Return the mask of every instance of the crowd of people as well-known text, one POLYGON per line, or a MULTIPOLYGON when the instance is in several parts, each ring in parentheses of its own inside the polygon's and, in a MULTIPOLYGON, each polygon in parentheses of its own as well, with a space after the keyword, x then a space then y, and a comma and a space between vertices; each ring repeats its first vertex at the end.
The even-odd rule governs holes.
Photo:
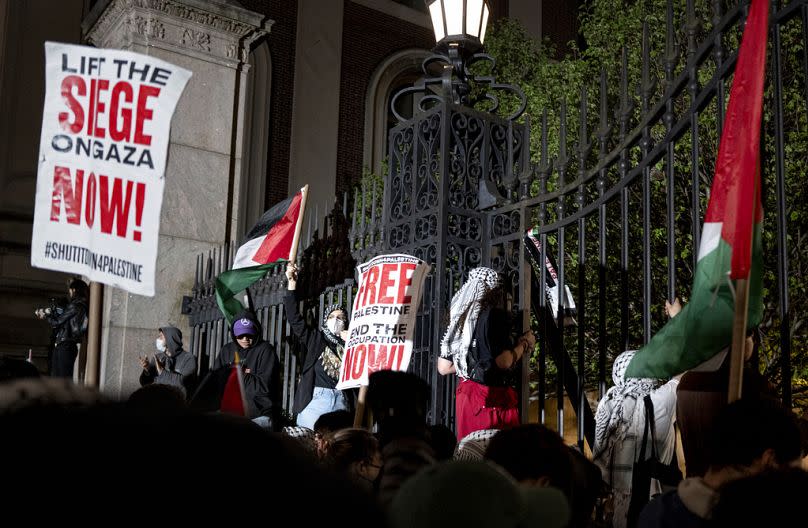
MULTIPOLYGON (((536 345, 532 331, 514 330, 509 317, 507 289, 496 271, 476 268, 451 301, 449 321, 435 365, 440 374, 457 376, 455 430, 430 423, 430 387, 421 378, 404 372, 382 371, 371 374, 367 394, 370 421, 355 421, 356 394, 335 388, 347 336, 347 312, 342 306, 328 306, 319 325, 308 325, 298 310, 296 266, 289 264, 285 312, 299 351, 300 378, 294 398, 294 421, 281 413, 279 360, 255 316, 246 310, 230 324, 232 341, 220 350, 211 373, 199 381, 196 357, 184 348, 180 329, 167 325, 158 328, 154 352, 140 356, 140 388, 121 403, 65 378, 65 365, 83 331, 70 318, 86 315, 86 288, 71 282, 71 317, 43 314, 62 337, 53 351, 52 377, 41 377, 29 362, 0 359, 0 443, 30 454, 7 463, 6 474, 18 492, 36 486, 49 488, 59 501, 95 499, 124 505, 133 491, 144 515, 186 515, 185 521, 215 505, 193 506, 188 501, 211 495, 241 519, 284 518, 283 511, 303 524, 342 522, 360 526, 505 526, 646 528, 779 525, 799 512, 799 497, 808 493, 808 474, 801 468, 807 439, 794 414, 778 405, 754 365, 754 338, 749 335, 743 399, 726 405, 727 358, 714 372, 689 372, 669 380, 633 379, 624 376, 634 351, 619 353, 612 366, 613 385, 597 405, 594 441, 589 452, 566 444, 560 434, 540 424, 521 424, 516 386, 521 360, 536 345), (70 484, 81 475, 90 476, 80 488, 70 484), (155 487, 144 495, 144 480, 155 487)), ((666 306, 672 318, 682 308, 676 303, 666 306)))

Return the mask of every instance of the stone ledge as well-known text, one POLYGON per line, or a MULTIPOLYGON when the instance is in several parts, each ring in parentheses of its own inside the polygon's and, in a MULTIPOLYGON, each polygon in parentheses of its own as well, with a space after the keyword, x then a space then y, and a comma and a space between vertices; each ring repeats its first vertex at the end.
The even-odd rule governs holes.
POLYGON ((263 16, 234 5, 217 1, 185 0, 110 0, 98 2, 82 24, 83 37, 89 42, 100 47, 128 49, 134 44, 180 52, 200 59, 235 68, 246 62, 251 43, 267 34, 272 23, 263 16))

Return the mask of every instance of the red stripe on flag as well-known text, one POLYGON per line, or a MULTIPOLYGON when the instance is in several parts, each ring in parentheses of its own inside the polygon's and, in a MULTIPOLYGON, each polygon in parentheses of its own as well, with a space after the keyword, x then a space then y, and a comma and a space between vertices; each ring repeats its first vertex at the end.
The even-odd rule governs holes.
POLYGON ((225 385, 220 404, 220 411, 223 412, 240 416, 246 416, 246 410, 244 407, 238 380, 237 369, 241 366, 237 365, 231 369, 225 385))
POLYGON ((302 194, 298 193, 293 199, 285 214, 269 231, 265 237, 261 245, 251 259, 258 264, 265 264, 274 262, 280 259, 288 259, 293 241, 295 229, 298 220, 302 198, 302 194))
POLYGON ((759 165, 760 130, 768 30, 769 0, 753 0, 747 19, 739 53, 721 140, 709 205, 705 217, 705 222, 723 222, 722 238, 732 247, 731 278, 735 279, 748 277, 751 265, 752 229, 754 221, 762 218, 759 165))

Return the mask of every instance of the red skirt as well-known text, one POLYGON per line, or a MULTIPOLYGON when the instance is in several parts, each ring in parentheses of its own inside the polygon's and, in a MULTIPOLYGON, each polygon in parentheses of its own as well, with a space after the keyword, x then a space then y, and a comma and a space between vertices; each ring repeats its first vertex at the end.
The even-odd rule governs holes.
POLYGON ((474 431, 486 429, 503 429, 519 425, 518 396, 516 390, 511 387, 491 387, 463 378, 456 390, 456 417, 457 435, 458 441, 474 431))

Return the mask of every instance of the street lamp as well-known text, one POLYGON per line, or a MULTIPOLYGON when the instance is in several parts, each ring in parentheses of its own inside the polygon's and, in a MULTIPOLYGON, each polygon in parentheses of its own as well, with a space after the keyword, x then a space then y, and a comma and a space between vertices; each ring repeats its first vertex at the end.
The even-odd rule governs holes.
POLYGON ((426 0, 432 20, 436 43, 431 55, 424 60, 422 66, 424 77, 412 86, 404 88, 392 96, 390 109, 400 123, 409 119, 398 112, 397 103, 402 96, 418 94, 417 110, 424 111, 437 104, 447 103, 480 109, 478 103, 486 104, 484 111, 497 115, 500 110, 500 99, 498 94, 507 93, 515 96, 518 106, 505 117, 509 122, 518 119, 526 108, 526 99, 522 90, 516 85, 498 83, 493 75, 495 68, 495 59, 484 52, 483 47, 490 10, 488 0, 426 0), (477 62, 488 62, 490 73, 484 74, 480 68, 470 72, 470 67, 477 62), (476 88, 472 98, 472 83, 476 88))
POLYGON ((437 48, 448 47, 464 48, 471 53, 478 51, 483 45, 490 10, 485 0, 433 0, 428 5, 431 16, 437 44, 437 48))
POLYGON ((444 68, 442 73, 444 97, 448 97, 456 103, 469 104, 468 97, 470 91, 468 66, 476 54, 482 50, 490 10, 485 0, 433 0, 427 3, 431 17, 436 40, 434 54, 426 63, 441 63, 444 68))

